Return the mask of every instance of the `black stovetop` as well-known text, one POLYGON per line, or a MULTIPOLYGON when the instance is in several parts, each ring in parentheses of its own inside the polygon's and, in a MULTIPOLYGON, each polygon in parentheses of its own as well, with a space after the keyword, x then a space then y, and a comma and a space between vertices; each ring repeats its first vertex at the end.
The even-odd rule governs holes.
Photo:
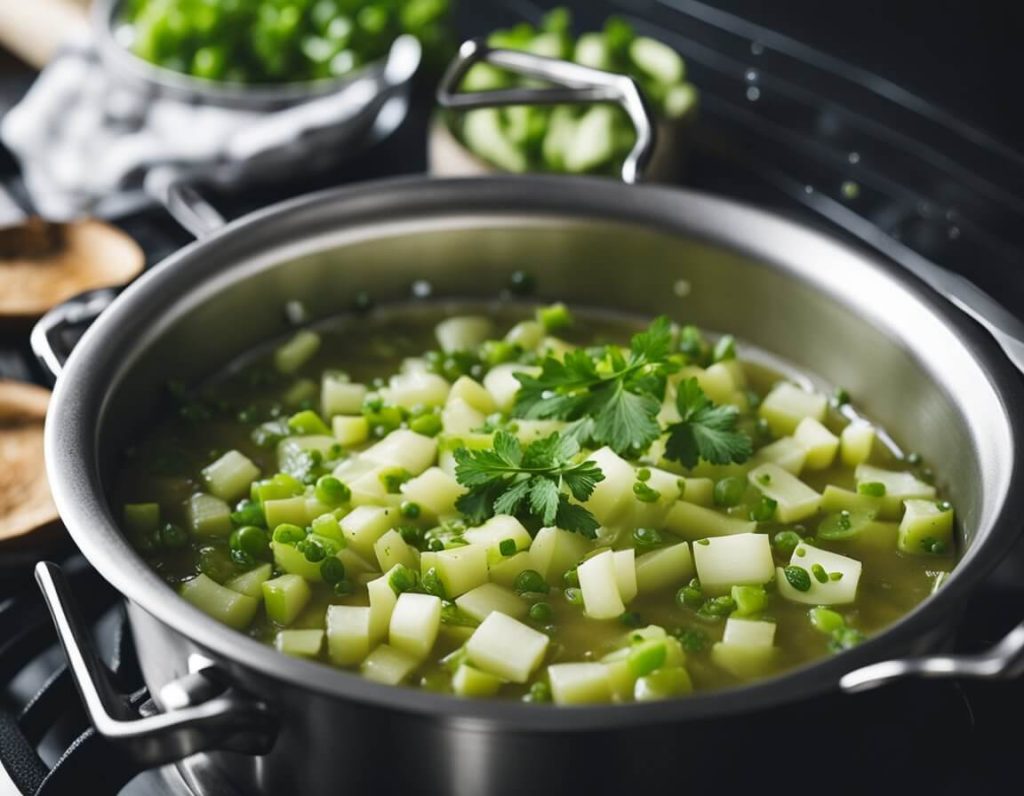
MULTIPOLYGON (((822 24, 833 38, 817 41, 829 55, 779 32, 810 34, 802 12, 813 13, 814 4, 795 2, 774 15, 760 4, 735 0, 717 5, 752 15, 740 18, 691 0, 576 2, 583 28, 613 9, 672 42, 687 58, 690 74, 703 91, 701 124, 684 184, 771 208, 860 245, 865 223, 888 234, 879 253, 899 261, 904 246, 975 280, 1024 318, 1024 284, 1018 255, 1024 244, 1024 157, 973 125, 994 118, 984 112, 973 114, 963 86, 952 94, 962 114, 955 116, 862 68, 882 64, 919 90, 929 88, 919 69, 903 69, 883 57, 855 66, 834 57, 860 54, 852 36, 839 41, 836 25, 822 24), (774 24, 776 31, 754 24, 754 18, 774 24)), ((808 722, 827 711, 859 728, 855 743, 830 751, 839 757, 838 779, 846 766, 869 766, 879 770, 878 792, 927 791, 936 794, 1012 790, 1017 715, 1024 705, 1024 683, 930 682, 897 684, 875 695, 824 697, 804 712, 788 713, 772 731, 807 749, 829 750, 830 739, 808 722)), ((0 760, 26 793, 37 789, 66 748, 73 748, 46 782, 50 794, 85 788, 89 796, 112 792, 108 784, 124 773, 118 754, 90 732, 24 559, 8 555, 0 564, 0 684, 0 760)), ((283 198, 328 186, 424 170, 425 128, 432 105, 429 86, 423 83, 408 121, 395 135, 333 171, 292 183, 253 187, 241 196, 210 196, 230 218, 283 198)), ((979 649, 999 639, 1024 613, 1024 543, 968 602, 957 636, 958 649, 979 649)), ((125 691, 141 687, 116 595, 70 548, 50 552, 67 564, 86 613, 125 691)), ((150 266, 190 240, 163 212, 153 210, 117 221, 144 247, 150 266)), ((493 0, 461 4, 461 32, 470 34, 535 13, 538 5, 524 0, 493 0)), ((24 337, 0 338, 0 377, 38 380, 24 337)), ((156 796, 189 792, 174 770, 143 773, 124 790, 125 794, 156 796)), ((11 69, 0 81, 0 112, 25 91, 32 74, 11 69)), ((19 192, 15 163, 0 150, 0 178, 11 191, 19 192)), ((0 770, 0 795, 13 787, 0 770)), ((801 785, 836 790, 836 781, 801 785)), ((944 27, 936 23, 921 28, 937 36, 944 27)), ((885 3, 870 3, 873 13, 885 15, 885 3)), ((778 772, 789 768, 780 747, 778 772)), ((909 14, 903 7, 892 12, 902 20, 909 14)), ((999 132, 1018 132, 1011 123, 999 132)), ((983 23, 966 20, 968 30, 983 23)))

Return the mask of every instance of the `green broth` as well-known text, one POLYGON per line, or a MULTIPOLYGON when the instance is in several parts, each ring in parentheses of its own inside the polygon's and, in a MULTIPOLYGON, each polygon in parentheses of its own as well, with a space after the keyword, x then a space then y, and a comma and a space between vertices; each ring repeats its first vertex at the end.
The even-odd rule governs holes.
MULTIPOLYGON (((415 307, 378 309, 368 314, 339 318, 317 329, 322 341, 317 354, 287 377, 273 370, 273 349, 265 348, 247 355, 205 386, 179 395, 173 407, 161 415, 126 454, 113 497, 116 504, 158 503, 161 521, 189 528, 188 498, 205 489, 200 471, 227 451, 237 450, 258 466, 264 478, 278 470, 274 448, 255 444, 252 431, 261 423, 307 408, 318 409, 321 373, 340 367, 355 381, 370 385, 395 373, 402 361, 436 346, 432 333, 437 322, 453 315, 456 308, 422 304, 415 307), (295 388, 307 378, 312 386, 295 388)), ((726 619, 706 617, 676 601, 677 583, 660 591, 637 595, 628 605, 629 618, 596 620, 586 616, 580 606, 569 603, 559 583, 542 599, 551 606, 551 618, 542 622, 523 620, 535 629, 548 629, 551 639, 543 664, 596 661, 622 646, 633 625, 658 625, 684 640, 685 666, 696 691, 733 686, 745 680, 713 662, 711 646, 721 640, 726 619)), ((851 548, 851 542, 814 539, 814 530, 824 517, 820 512, 798 524, 816 547, 855 557, 864 564, 855 603, 834 607, 848 626, 865 635, 876 633, 906 614, 932 592, 937 573, 951 570, 956 554, 907 554, 894 549, 851 548)), ((776 623, 774 663, 763 674, 778 673, 834 653, 829 635, 816 629, 808 619, 809 605, 791 602, 778 593, 773 582, 767 585, 767 603, 760 617, 776 623)), ((202 571, 220 583, 248 569, 231 561, 227 536, 193 537, 179 550, 144 543, 139 550, 169 584, 178 586, 202 571)), ((440 661, 461 647, 474 628, 445 622, 429 655, 403 682, 443 691, 451 691, 451 671, 440 661)), ((558 334, 579 346, 608 342, 624 344, 642 325, 629 318, 578 313, 572 329, 558 334)), ((367 589, 358 577, 350 576, 353 593, 339 596, 323 583, 312 583, 312 597, 288 628, 324 628, 327 605, 368 606, 367 589)), ((820 493, 828 484, 857 491, 852 469, 837 462, 825 469, 801 472, 800 479, 820 493)), ((747 362, 743 346, 739 350, 750 388, 763 397, 784 375, 758 361, 747 362)), ((533 310, 504 304, 483 308, 500 333, 533 310)), ((894 471, 911 471, 915 467, 876 442, 869 463, 894 471)), ((245 633, 272 645, 280 628, 260 609, 245 633)), ((520 698, 545 674, 542 666, 527 683, 503 685, 501 697, 520 698)), ((823 423, 838 434, 849 421, 832 405, 823 423)), ((794 525, 769 520, 757 526, 770 537, 794 525)), ((723 511, 745 519, 752 506, 749 487, 743 504, 723 511)), ((614 550, 634 545, 628 527, 610 543, 614 550)), ((785 567, 790 555, 772 547, 776 566, 785 567)), ((402 522, 428 527, 431 523, 416 519, 402 522)), ((679 541, 662 531, 665 541, 679 541)), ((330 664, 325 650, 318 657, 330 664)))

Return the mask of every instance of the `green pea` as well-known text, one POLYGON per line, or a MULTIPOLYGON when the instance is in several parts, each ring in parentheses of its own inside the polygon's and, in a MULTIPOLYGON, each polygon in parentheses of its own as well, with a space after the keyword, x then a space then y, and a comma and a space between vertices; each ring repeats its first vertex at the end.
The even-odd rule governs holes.
POLYGON ((532 620, 543 623, 549 622, 552 617, 553 612, 550 604, 542 601, 536 603, 529 608, 529 615, 532 620))
POLYGON ((531 569, 526 569, 519 573, 515 579, 514 584, 515 591, 520 594, 535 593, 547 593, 549 589, 548 585, 539 572, 531 569))
POLYGON ((785 530, 777 532, 772 538, 772 544, 779 553, 784 556, 791 556, 793 551, 801 543, 802 539, 797 533, 791 530, 785 530))
POLYGON ((420 517, 421 512, 421 508, 418 503, 411 501, 403 501, 400 505, 400 512, 404 518, 413 519, 420 517))
POLYGON ((264 529, 254 526, 245 526, 232 532, 229 541, 232 550, 237 550, 243 552, 254 559, 264 559, 269 558, 270 549, 268 539, 264 529))
POLYGON ((348 502, 351 498, 351 491, 348 486, 334 476, 326 475, 319 478, 316 482, 314 493, 317 500, 325 505, 333 508, 348 502))
POLYGON ((332 585, 344 579, 346 572, 343 562, 334 555, 325 559, 321 564, 320 569, 320 573, 325 583, 332 585))
POLYGON ((188 535, 182 528, 172 523, 167 523, 160 529, 160 542, 163 547, 167 549, 179 549, 185 547, 188 543, 189 539, 188 535))
POLYGON ((275 528, 273 534, 273 540, 278 543, 294 545, 302 541, 306 538, 306 531, 302 528, 296 525, 287 523, 282 523, 275 528))
POLYGON ((719 480, 714 484, 713 495, 714 502, 717 506, 724 507, 733 507, 739 504, 743 499, 746 488, 746 483, 744 479, 737 477, 727 477, 719 480))
POLYGON ((810 575, 807 570, 799 566, 792 565, 784 568, 783 572, 787 581, 795 590, 803 592, 809 591, 811 587, 811 580, 810 575))

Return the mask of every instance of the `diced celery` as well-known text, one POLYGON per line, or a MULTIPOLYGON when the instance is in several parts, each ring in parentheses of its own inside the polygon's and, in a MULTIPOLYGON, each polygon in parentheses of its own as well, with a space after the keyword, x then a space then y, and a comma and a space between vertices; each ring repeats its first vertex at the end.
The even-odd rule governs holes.
POLYGON ((673 505, 666 516, 664 526, 666 530, 684 539, 692 541, 713 536, 717 537, 751 532, 756 529, 756 522, 728 516, 712 509, 689 503, 684 500, 673 505))
POLYGON ((383 643, 375 649, 363 660, 360 670, 362 676, 372 681, 388 685, 397 685, 407 678, 419 664, 419 660, 408 653, 383 643))
POLYGON ((433 647, 440 627, 442 601, 436 596, 411 592, 403 592, 399 596, 393 609, 389 625, 389 645, 403 651, 420 660, 425 659, 433 647))
POLYGON ((225 582, 225 587, 254 598, 261 601, 263 596, 262 583, 271 578, 272 570, 272 565, 268 563, 260 565, 249 571, 236 576, 225 582))
POLYGON ((758 450, 751 460, 752 465, 756 465, 767 462, 773 462, 794 475, 799 475, 807 460, 807 451, 794 437, 783 437, 758 450))
MULTIPOLYGON (((717 404, 724 404, 729 403, 737 388, 730 369, 722 363, 716 363, 704 369, 694 369, 693 375, 697 380, 700 387, 707 397, 717 404)), ((689 375, 690 368, 684 370, 689 375)))
POLYGON ((568 106, 556 106, 549 117, 547 130, 542 145, 542 154, 546 168, 555 171, 560 171, 564 170, 565 155, 574 140, 577 124, 573 109, 568 106))
POLYGON ((614 66, 612 58, 605 37, 602 33, 593 32, 580 35, 576 43, 574 54, 574 59, 578 64, 605 71, 612 71, 614 66))
POLYGON ((372 463, 405 469, 414 476, 420 474, 433 464, 437 455, 438 440, 405 429, 398 429, 390 433, 385 438, 362 453, 360 457, 372 463))
POLYGON ((719 594, 727 592, 732 585, 761 585, 773 579, 775 572, 769 537, 764 533, 742 533, 697 541, 693 546, 693 550, 696 572, 702 588, 707 594, 719 594))
POLYGON ((694 566, 689 544, 685 542, 662 548, 643 554, 636 559, 636 574, 637 586, 640 593, 647 593, 671 587, 679 587, 688 581, 694 573, 694 566))
POLYGON ((283 653, 300 657, 317 657, 323 645, 324 631, 320 629, 288 629, 278 631, 275 640, 275 647, 283 653))
POLYGON ((771 670, 776 656, 776 649, 772 647, 755 647, 718 642, 713 645, 711 651, 711 659, 718 666, 742 680, 752 679, 763 676, 771 670))
POLYGON ((613 560, 616 583, 623 603, 627 604, 634 599, 638 591, 638 584, 634 549, 629 548, 613 552, 613 560))
POLYGON ((290 374, 296 371, 311 358, 315 355, 321 344, 321 339, 318 334, 310 330, 300 330, 290 340, 277 348, 274 353, 274 365, 281 373, 290 374))
POLYGON ((521 552, 501 561, 491 563, 489 567, 489 579, 493 582, 508 587, 512 587, 516 579, 525 569, 536 569, 531 555, 533 550, 526 552, 521 552))
POLYGON ((861 494, 840 488, 830 484, 823 489, 820 507, 823 512, 836 513, 843 511, 879 517, 883 512, 885 506, 883 498, 879 497, 861 494))
POLYGON ((840 457, 843 464, 848 467, 856 467, 866 462, 870 456, 876 434, 873 426, 864 421, 856 420, 843 429, 840 435, 840 457))
POLYGON ((662 101, 662 108, 665 115, 668 119, 676 120, 684 118, 697 108, 699 101, 699 92, 692 83, 682 83, 668 88, 662 101))
MULTIPOLYGON (((340 547, 345 546, 346 542, 338 520, 338 516, 333 512, 326 512, 312 519, 311 526, 312 532, 318 536, 322 536, 337 542, 340 547)), ((341 514, 343 510, 334 510, 341 514)))
POLYGON ((199 536, 223 536, 229 534, 232 529, 229 506, 224 500, 204 493, 196 493, 189 499, 188 510, 189 524, 193 534, 199 536))
POLYGON ((461 91, 472 92, 489 91, 507 87, 510 79, 508 73, 502 70, 485 63, 473 64, 464 77, 461 86, 461 91))
POLYGON ((475 350, 486 340, 493 336, 494 328, 492 321, 488 317, 478 316, 457 316, 440 321, 435 328, 435 335, 442 351, 449 353, 471 350, 475 350))
POLYGON ((252 597, 221 585, 201 573, 180 585, 179 592, 182 597, 207 614, 236 630, 242 630, 249 626, 254 618, 260 602, 252 597))
POLYGON ((551 664, 547 669, 553 700, 559 705, 589 704, 609 702, 612 696, 612 686, 608 670, 605 664, 593 662, 551 664))
POLYGON ((808 417, 800 421, 794 434, 794 439, 806 450, 806 468, 813 470, 820 470, 828 468, 833 462, 839 447, 839 439, 820 422, 813 418, 808 417))
POLYGON ((633 486, 636 479, 634 467, 607 446, 596 451, 587 458, 603 472, 604 477, 595 487, 590 497, 584 505, 597 519, 603 525, 614 525, 630 511, 635 501, 633 486))
POLYGON ((520 619, 526 616, 528 609, 527 603, 512 590, 495 583, 485 583, 467 592, 455 599, 456 606, 469 617, 481 622, 494 610, 516 619, 520 619))
POLYGON ((498 612, 492 612, 480 625, 466 643, 465 648, 469 662, 486 671, 511 682, 525 683, 541 663, 550 641, 547 636, 512 618, 498 612))
POLYGON ((452 678, 452 687, 455 694, 464 697, 487 697, 494 696, 503 684, 502 679, 496 676, 478 669, 463 662, 458 668, 452 678))
POLYGON ((757 466, 747 474, 749 482, 764 494, 776 502, 775 516, 780 522, 787 523, 798 522, 817 513, 821 502, 821 495, 787 471, 771 462, 757 466))
POLYGON ((526 172, 528 164, 525 153, 508 138, 503 130, 500 111, 495 108, 469 110, 464 117, 461 130, 463 141, 477 155, 503 170, 516 173, 526 172))
POLYGON ((282 524, 293 524, 302 527, 306 526, 308 519, 307 502, 303 495, 294 497, 264 501, 264 512, 268 528, 272 529, 282 524))
POLYGON ((516 552, 529 549, 533 540, 524 526, 514 517, 510 515, 496 515, 477 527, 466 530, 463 536, 469 543, 482 546, 487 549, 489 560, 494 561, 506 557, 500 550, 501 543, 507 540, 512 540, 515 546, 516 552))
POLYGON ((372 646, 386 639, 393 610, 397 600, 397 595, 390 584, 390 579, 399 565, 396 565, 380 577, 369 581, 367 585, 370 606, 369 627, 369 638, 372 646))
POLYGON ((306 579, 299 575, 293 574, 285 574, 265 581, 262 585, 265 608, 268 618, 281 625, 287 625, 291 623, 308 603, 312 595, 309 585, 306 579))
POLYGON ((281 542, 271 541, 271 547, 275 564, 278 569, 286 573, 297 575, 311 582, 318 582, 322 580, 320 572, 321 562, 311 562, 306 559, 304 554, 297 550, 295 546, 281 542))
POLYGON ((203 483, 211 494, 223 500, 236 500, 248 494, 250 485, 259 477, 259 468, 246 456, 236 451, 229 451, 215 461, 203 469, 203 483))
POLYGON ((776 628, 775 622, 730 617, 726 621, 723 637, 723 642, 742 646, 759 647, 773 647, 776 628))
POLYGON ((714 481, 709 478, 679 478, 682 482, 681 499, 685 501, 699 506, 708 507, 713 506, 713 499, 714 481))
POLYGON ((925 553, 939 554, 953 552, 954 511, 948 504, 941 506, 934 501, 928 500, 909 499, 904 502, 905 510, 898 531, 898 546, 903 552, 920 554, 925 553))
POLYGON ((455 503, 466 491, 455 479, 437 467, 432 467, 402 485, 401 490, 405 498, 418 504, 427 514, 430 519, 437 519, 457 514, 455 503))
POLYGON ((615 138, 616 110, 609 106, 597 105, 588 109, 577 123, 570 142, 564 154, 563 163, 565 171, 572 173, 583 173, 597 169, 610 161, 615 153, 615 138))
POLYGON ((681 83, 685 75, 685 65, 683 60, 675 50, 666 44, 652 38, 642 36, 638 36, 629 44, 629 53, 630 59, 637 68, 651 79, 664 86, 669 86, 681 83))
POLYGON ((436 569, 443 585, 448 599, 453 599, 488 581, 487 552, 486 548, 480 545, 470 544, 440 551, 422 553, 420 562, 421 572, 425 573, 432 568, 436 569))
POLYGON ((405 542, 397 530, 392 529, 385 532, 374 544, 374 551, 381 571, 386 572, 394 566, 400 564, 412 568, 418 568, 417 551, 405 542))
POLYGON ((135 539, 154 535, 158 532, 160 524, 160 506, 156 503, 138 503, 136 504, 125 504, 123 508, 123 520, 127 532, 135 539))
POLYGON ((552 527, 540 529, 529 548, 530 568, 534 569, 542 575, 548 583, 559 584, 564 572, 576 566, 591 547, 590 543, 579 534, 552 527))
POLYGON ((486 423, 486 417, 483 412, 477 410, 462 398, 449 398, 442 412, 441 417, 444 430, 446 434, 459 435, 471 433, 475 430, 480 428, 486 423))
POLYGON ((388 403, 408 409, 418 406, 440 406, 444 404, 450 389, 450 384, 442 377, 436 374, 428 372, 411 372, 395 375, 390 379, 384 395, 388 403))
POLYGON ((539 372, 538 368, 515 363, 504 363, 491 368, 483 379, 483 386, 487 389, 499 410, 508 412, 512 407, 520 384, 513 374, 520 372, 535 375, 539 372))
POLYGON ((810 586, 806 589, 794 587, 784 568, 778 568, 776 579, 780 595, 793 602, 815 605, 834 605, 851 603, 855 601, 862 568, 861 561, 802 543, 794 549, 788 569, 799 568, 805 574, 797 582, 810 586))
POLYGON ((325 418, 331 418, 336 415, 356 415, 360 414, 368 390, 365 385, 348 381, 331 374, 325 374, 322 379, 321 390, 321 412, 325 418))
POLYGON ((522 321, 514 325, 505 336, 505 341, 519 346, 526 350, 535 350, 540 344, 544 336, 544 329, 542 325, 534 320, 522 321))
POLYGON ((342 605, 329 605, 326 614, 326 631, 329 657, 334 664, 343 666, 358 663, 364 659, 369 652, 370 642, 370 608, 342 605))
POLYGON ((335 439, 344 447, 353 447, 366 441, 369 437, 369 423, 365 416, 360 416, 337 415, 332 418, 332 430, 335 439))
POLYGON ((338 552, 337 556, 342 562, 346 571, 350 576, 355 577, 370 573, 377 572, 376 567, 365 558, 358 553, 351 549, 346 547, 338 552))
POLYGON ((827 408, 827 398, 822 394, 806 391, 789 382, 782 382, 774 387, 762 402, 759 408, 759 415, 766 420, 773 434, 780 437, 793 434, 800 421, 806 417, 810 417, 820 421, 824 419, 827 408))
POLYGON ((607 619, 619 617, 625 609, 618 587, 613 553, 609 549, 588 559, 576 569, 583 597, 584 607, 588 616, 595 619, 607 619))
POLYGON ((885 488, 885 494, 882 500, 884 518, 895 519, 901 516, 904 501, 908 499, 934 499, 936 495, 935 487, 916 478, 911 472, 891 471, 861 463, 854 471, 858 486, 867 483, 881 483, 885 488))
POLYGON ((252 485, 250 493, 252 499, 262 503, 268 500, 281 499, 301 495, 304 491, 304 485, 294 477, 285 473, 277 473, 271 478, 256 482, 252 485))
POLYGON ((375 506, 358 506, 340 520, 340 526, 349 546, 365 558, 371 559, 375 557, 374 544, 392 527, 397 515, 397 510, 375 506))
POLYGON ((685 695, 693 692, 692 681, 686 669, 677 666, 663 668, 637 679, 634 687, 633 698, 638 702, 652 701, 685 695))
POLYGON ((495 412, 497 408, 493 398, 484 386, 477 381, 467 376, 461 376, 452 385, 448 398, 449 402, 457 398, 464 400, 469 406, 485 415, 495 412))

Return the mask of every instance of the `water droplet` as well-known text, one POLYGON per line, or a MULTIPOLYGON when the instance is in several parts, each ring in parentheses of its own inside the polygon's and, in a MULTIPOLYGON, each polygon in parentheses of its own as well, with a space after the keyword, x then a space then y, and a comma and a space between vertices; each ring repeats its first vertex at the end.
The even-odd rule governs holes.
POLYGON ((814 190, 813 186, 809 185, 805 185, 804 188, 804 192, 809 195, 813 193, 815 191, 814 190))
POLYGON ((954 225, 949 227, 947 233, 950 240, 955 240, 959 238, 961 233, 960 228, 954 225))
POLYGON ((758 56, 764 53, 764 46, 760 42, 752 41, 750 47, 750 51, 752 55, 758 56))
POLYGON ((413 282, 411 289, 412 295, 417 298, 425 298, 431 295, 433 289, 431 283, 425 280, 418 280, 413 282))
POLYGON ((756 86, 749 86, 746 91, 746 98, 750 101, 756 101, 760 98, 761 94, 760 89, 756 86))
POLYGON ((843 197, 848 200, 854 200, 860 195, 860 187, 858 183, 851 180, 847 180, 842 183, 841 190, 843 197))
POLYGON ((847 159, 850 164, 855 165, 859 163, 861 158, 859 152, 855 151, 851 151, 848 155, 847 159))
POLYGON ((679 297, 685 297, 689 295, 692 289, 692 286, 690 282, 686 280, 680 279, 673 284, 673 292, 679 297))
POLYGON ((759 74, 756 69, 750 68, 752 69, 747 69, 744 76, 746 81, 750 83, 756 83, 759 79, 759 74))

